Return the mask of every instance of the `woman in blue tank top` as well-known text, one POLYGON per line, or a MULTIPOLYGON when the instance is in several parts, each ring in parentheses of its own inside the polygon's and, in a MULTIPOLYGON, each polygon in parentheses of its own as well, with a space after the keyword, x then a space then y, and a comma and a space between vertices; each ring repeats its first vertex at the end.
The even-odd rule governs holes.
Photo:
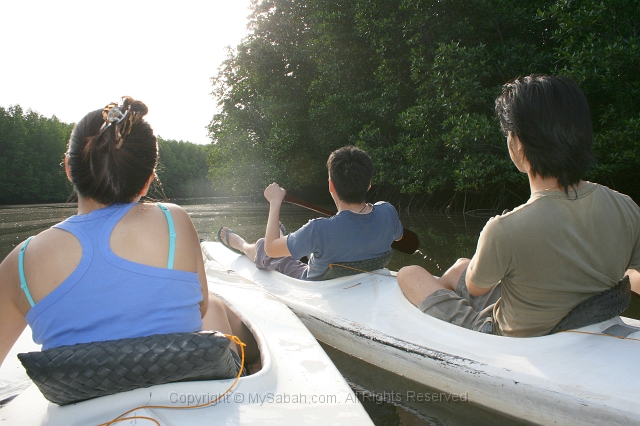
POLYGON ((24 242, 9 254, 0 265, 0 364, 28 323, 32 327, 34 341, 43 345, 44 349, 58 346, 167 333, 213 329, 230 334, 231 330, 225 308, 221 301, 209 295, 198 236, 188 215, 180 206, 139 203, 154 180, 158 154, 157 142, 151 127, 143 118, 148 110, 142 102, 125 97, 120 105, 112 103, 85 116, 73 130, 64 159, 66 173, 78 195, 78 214, 24 242))

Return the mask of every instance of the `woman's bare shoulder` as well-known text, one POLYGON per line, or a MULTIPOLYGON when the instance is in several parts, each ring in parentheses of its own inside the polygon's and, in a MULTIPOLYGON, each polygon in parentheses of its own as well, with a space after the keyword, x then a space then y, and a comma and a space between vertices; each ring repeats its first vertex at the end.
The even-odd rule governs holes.
MULTIPOLYGON (((71 233, 55 228, 50 228, 40 233, 30 240, 23 258, 26 281, 32 297, 37 301, 41 300, 71 273, 78 264, 82 254, 82 250, 79 242, 71 233)), ((0 290, 3 295, 10 295, 21 311, 25 313, 30 309, 25 295, 20 289, 20 277, 18 267, 19 253, 25 242, 21 242, 5 259, 0 266, 0 290)))
MULTIPOLYGON (((36 235, 29 241, 25 255, 32 259, 41 259, 54 258, 54 263, 59 258, 63 258, 68 257, 67 248, 76 249, 81 247, 77 239, 73 234, 58 228, 49 228, 36 235)), ((26 240, 15 247, 5 260, 12 262, 17 264, 18 255, 26 240)))
MULTIPOLYGON (((114 228, 111 238, 111 249, 119 256, 132 261, 158 267, 166 266, 167 253, 169 249, 169 239, 167 218, 162 210, 154 203, 140 203, 132 208, 114 228)), ((175 250, 176 260, 176 268, 195 272, 195 264, 192 259, 200 250, 196 231, 187 212, 179 206, 171 203, 161 203, 169 210, 174 226, 174 230, 177 237, 175 250)))

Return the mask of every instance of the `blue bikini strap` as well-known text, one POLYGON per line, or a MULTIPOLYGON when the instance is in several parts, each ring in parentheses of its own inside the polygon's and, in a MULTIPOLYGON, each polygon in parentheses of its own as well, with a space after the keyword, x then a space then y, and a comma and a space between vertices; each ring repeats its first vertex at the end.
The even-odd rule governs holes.
POLYGON ((19 274, 20 280, 21 285, 20 286, 23 291, 29 302, 32 308, 35 304, 35 303, 28 288, 24 271, 24 253, 29 243, 33 236, 30 236, 23 244, 19 252, 18 263, 19 274))
POLYGON ((169 269, 173 269, 175 253, 175 244, 176 236, 174 224, 171 214, 167 207, 160 203, 156 204, 161 208, 165 215, 167 219, 169 231, 169 251, 167 267, 169 269))

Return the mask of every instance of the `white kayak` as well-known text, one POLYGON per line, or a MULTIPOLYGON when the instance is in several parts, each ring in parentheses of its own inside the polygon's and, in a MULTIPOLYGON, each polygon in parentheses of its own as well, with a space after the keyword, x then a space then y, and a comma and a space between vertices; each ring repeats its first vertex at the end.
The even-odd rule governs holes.
POLYGON ((404 297, 397 284, 395 273, 386 269, 327 281, 301 281, 273 272, 258 270, 247 257, 238 255, 216 242, 202 243, 205 255, 224 265, 230 275, 237 275, 259 284, 290 307, 318 340, 379 367, 449 394, 451 399, 460 398, 538 424, 585 425, 635 425, 640 423, 640 405, 637 401, 640 390, 640 376, 637 365, 640 354, 640 320, 619 317, 574 331, 533 338, 512 338, 478 333, 436 319, 421 312, 404 297), (616 338, 602 332, 613 326, 623 334, 628 333, 627 338, 616 338))
MULTIPOLYGON (((144 416, 156 419, 162 426, 171 425, 251 424, 260 425, 299 424, 318 425, 332 424, 349 425, 372 425, 371 420, 356 396, 318 343, 296 316, 283 304, 260 287, 239 277, 230 275, 215 262, 209 260, 206 264, 209 289, 227 303, 249 328, 257 341, 261 356, 262 369, 254 374, 240 378, 237 384, 217 404, 197 409, 171 409, 141 408, 127 416, 144 416)), ((31 340, 28 328, 15 345, 0 369, 0 401, 12 394, 21 393, 0 409, 0 425, 98 425, 111 421, 121 414, 135 407, 148 405, 177 406, 192 406, 211 401, 226 391, 235 380, 204 381, 172 383, 143 388, 63 406, 52 404, 45 399, 35 385, 31 384, 15 354, 39 349, 31 340)), ((155 424, 149 420, 137 419, 115 423, 119 425, 155 424)))

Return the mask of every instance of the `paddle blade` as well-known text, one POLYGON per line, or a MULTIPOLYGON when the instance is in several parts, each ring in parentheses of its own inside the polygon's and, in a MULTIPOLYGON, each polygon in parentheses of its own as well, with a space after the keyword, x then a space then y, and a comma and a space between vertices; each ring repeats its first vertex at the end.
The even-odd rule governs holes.
POLYGON ((419 240, 418 236, 414 232, 410 230, 405 228, 403 233, 403 237, 399 240, 392 243, 391 247, 399 251, 409 254, 414 254, 419 248, 419 240))

